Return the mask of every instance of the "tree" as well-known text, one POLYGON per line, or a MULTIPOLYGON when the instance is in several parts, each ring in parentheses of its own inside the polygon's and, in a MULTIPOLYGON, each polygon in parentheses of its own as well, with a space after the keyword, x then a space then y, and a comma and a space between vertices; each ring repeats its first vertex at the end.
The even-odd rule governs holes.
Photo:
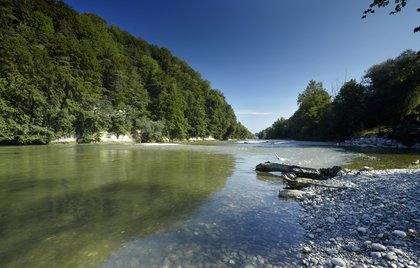
POLYGON ((299 107, 296 116, 297 123, 299 124, 300 131, 298 132, 300 137, 304 139, 312 139, 310 138, 320 139, 321 135, 321 131, 318 127, 318 125, 321 121, 325 112, 331 107, 331 98, 327 91, 323 87, 322 83, 311 80, 306 88, 303 93, 299 94, 298 99, 298 103, 299 107))
POLYGON ((184 116, 184 112, 185 106, 184 101, 178 90, 174 84, 168 91, 166 91, 159 95, 159 103, 160 119, 165 123, 166 129, 166 133, 169 139, 174 140, 181 140, 185 139, 187 128, 186 130, 187 121, 184 116))
POLYGON ((88 142, 97 141, 103 132, 113 132, 117 134, 130 134, 142 141, 162 140, 164 135, 172 139, 181 139, 212 134, 221 139, 245 134, 245 127, 238 123, 232 109, 222 94, 211 89, 209 82, 205 80, 184 61, 176 57, 167 49, 152 45, 141 39, 135 37, 113 25, 109 27, 105 20, 93 14, 79 14, 68 6, 61 0, 45 0, 19 1, 3 0, 0 9, 0 54, 0 143, 20 144, 33 143, 47 143, 55 137, 74 135, 78 136, 80 142, 88 142))
MULTIPOLYGON (((390 0, 373 0, 373 1, 369 6, 363 13, 362 19, 365 19, 369 13, 370 14, 375 13, 375 8, 383 8, 389 5, 390 4, 390 0)), ((388 14, 392 15, 401 12, 402 9, 406 6, 407 2, 407 0, 394 0, 395 5, 393 10, 388 14)), ((419 32, 420 30, 420 26, 414 28, 414 33, 419 32)), ((417 12, 420 12, 420 8, 417 8, 417 12)))
POLYGON ((420 80, 418 74, 420 70, 420 56, 413 51, 409 50, 400 54, 397 58, 388 60, 382 63, 372 66, 366 73, 365 77, 367 84, 368 127, 383 126, 394 126, 403 121, 406 117, 415 112, 420 103, 420 80))
POLYGON ((338 94, 335 98, 333 104, 334 122, 335 126, 334 127, 336 135, 340 138, 348 138, 364 128, 364 119, 366 115, 366 90, 364 86, 358 83, 353 79, 344 84, 341 88, 338 94))

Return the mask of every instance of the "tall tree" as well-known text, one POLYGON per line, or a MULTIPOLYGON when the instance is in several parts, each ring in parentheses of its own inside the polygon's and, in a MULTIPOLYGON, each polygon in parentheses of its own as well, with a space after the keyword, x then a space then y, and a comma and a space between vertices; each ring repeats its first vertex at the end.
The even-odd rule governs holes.
POLYGON ((364 124, 366 113, 367 106, 366 105, 366 90, 364 86, 358 83, 353 79, 344 84, 341 88, 338 94, 335 98, 333 104, 334 119, 335 127, 334 127, 336 135, 341 138, 349 138, 354 134, 360 131, 364 128, 364 124))
POLYGON ((404 52, 395 59, 390 59, 382 63, 372 66, 366 73, 365 78, 368 83, 367 88, 367 98, 369 110, 368 117, 369 128, 379 125, 395 125, 404 120, 404 118, 415 112, 420 103, 420 79, 418 75, 420 68, 420 56, 413 51, 409 50, 404 52))

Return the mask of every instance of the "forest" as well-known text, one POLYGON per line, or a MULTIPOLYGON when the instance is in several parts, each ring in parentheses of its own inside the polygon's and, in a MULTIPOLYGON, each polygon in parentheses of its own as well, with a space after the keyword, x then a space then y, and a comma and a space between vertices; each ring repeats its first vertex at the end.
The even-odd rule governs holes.
POLYGON ((131 134, 137 142, 146 142, 168 140, 183 140, 195 137, 206 137, 211 136, 217 139, 249 138, 252 134, 237 120, 232 108, 227 102, 221 91, 211 88, 210 82, 204 79, 184 61, 172 55, 168 49, 153 45, 120 29, 114 25, 109 25, 100 17, 93 14, 79 14, 61 0, 3 0, 0 9, 0 20, 2 26, 0 30, 0 144, 47 144, 56 138, 75 135, 80 143, 88 143, 98 141, 102 132, 112 132, 118 135, 131 134))
POLYGON ((306 88, 299 94, 297 99, 298 109, 289 119, 280 118, 269 127, 257 134, 259 138, 266 139, 330 140, 339 141, 368 133, 374 133, 382 137, 399 140, 408 146, 420 142, 420 54, 408 49, 393 59, 389 59, 384 62, 374 65, 368 69, 360 83, 353 79, 344 83, 335 95, 331 96, 324 87, 322 83, 311 80, 306 88))

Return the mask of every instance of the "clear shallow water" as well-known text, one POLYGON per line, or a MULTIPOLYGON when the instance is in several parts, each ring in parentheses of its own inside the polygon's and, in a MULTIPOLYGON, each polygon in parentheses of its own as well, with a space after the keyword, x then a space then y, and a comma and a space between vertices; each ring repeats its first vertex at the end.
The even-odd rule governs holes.
POLYGON ((296 202, 278 199, 277 192, 281 183, 268 177, 256 174, 254 169, 257 164, 268 160, 276 161, 274 153, 278 154, 283 162, 315 167, 322 167, 343 164, 355 155, 338 148, 290 142, 274 144, 243 144, 221 143, 217 145, 144 146, 134 145, 77 145, 0 147, 0 267, 171 267, 192 265, 198 267, 241 267, 248 263, 258 267, 265 267, 267 263, 284 266, 293 264, 297 259, 294 249, 303 238, 303 230, 296 224, 299 208, 296 202))

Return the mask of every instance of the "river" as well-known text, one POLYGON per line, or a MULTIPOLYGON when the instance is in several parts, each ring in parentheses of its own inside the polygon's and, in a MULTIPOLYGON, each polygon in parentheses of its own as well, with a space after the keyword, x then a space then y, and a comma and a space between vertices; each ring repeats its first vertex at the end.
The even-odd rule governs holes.
POLYGON ((282 183, 274 178, 256 173, 254 169, 257 164, 266 161, 276 161, 275 152, 282 162, 313 167, 325 167, 347 163, 360 153, 337 148, 329 144, 281 141, 273 142, 212 143, 207 145, 148 146, 144 145, 62 145, 38 146, 0 147, 0 267, 238 267, 295 266, 299 260, 296 248, 303 239, 303 230, 296 222, 300 209, 299 205, 292 200, 278 199, 277 192, 282 183))

